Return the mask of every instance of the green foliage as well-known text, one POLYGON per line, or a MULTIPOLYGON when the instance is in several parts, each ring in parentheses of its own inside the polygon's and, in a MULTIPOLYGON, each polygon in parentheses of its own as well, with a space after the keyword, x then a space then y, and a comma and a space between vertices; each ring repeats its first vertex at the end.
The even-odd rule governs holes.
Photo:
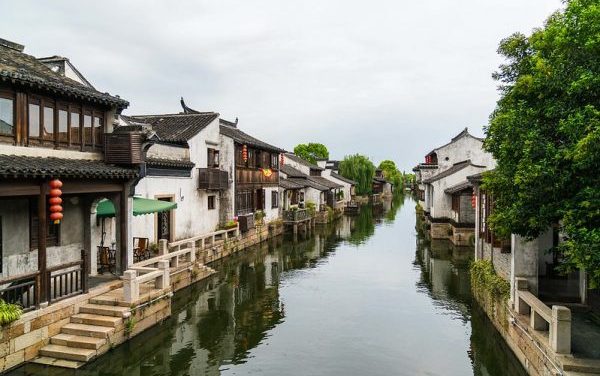
POLYGON ((15 304, 6 303, 4 300, 0 299, 0 326, 3 326, 19 319, 22 314, 22 310, 20 306, 15 304))
POLYGON ((370 205, 361 205, 358 214, 354 219, 353 222, 354 227, 348 240, 349 244, 358 245, 362 244, 374 234, 375 230, 375 221, 373 215, 373 207, 370 205))
POLYGON ((472 262, 470 270, 471 286, 478 291, 485 291, 489 292, 491 296, 497 299, 506 300, 510 294, 510 283, 497 275, 494 270, 492 263, 487 260, 478 260, 473 262, 472 262))
POLYGON ((357 182, 356 191, 357 195, 363 195, 371 193, 372 187, 372 182, 375 175, 375 165, 365 156, 356 154, 354 155, 346 156, 340 163, 339 168, 340 174, 345 177, 353 180, 357 182))
POLYGON ((394 162, 390 160, 385 160, 380 163, 378 168, 382 170, 384 175, 385 179, 390 182, 394 185, 397 191, 403 189, 404 181, 402 173, 398 170, 394 162))
POLYGON ((316 212, 316 204, 313 202, 309 202, 311 201, 307 202, 305 206, 310 216, 314 216, 316 212))
POLYGON ((133 311, 131 316, 125 321, 124 330, 125 335, 130 336, 135 328, 137 321, 133 316, 133 311))
POLYGON ((257 210, 254 215, 254 218, 257 223, 262 223, 263 219, 265 218, 265 214, 264 211, 260 210, 257 210))
POLYGON ((309 143, 307 144, 298 144, 294 149, 294 154, 303 159, 313 164, 316 164, 318 159, 329 159, 329 154, 328 150, 326 146, 320 143, 309 143))
POLYGON ((559 246, 565 257, 564 271, 582 267, 587 270, 592 287, 600 286, 600 179, 597 168, 600 164, 600 58, 600 6, 597 0, 568 0, 564 10, 558 11, 547 20, 543 28, 537 29, 529 36, 517 33, 503 40, 498 50, 507 60, 493 76, 501 83, 501 97, 486 129, 485 148, 493 154, 497 161, 497 168, 484 177, 484 185, 495 197, 495 209, 489 224, 500 237, 515 233, 532 239, 556 223, 560 223, 568 239, 559 246))

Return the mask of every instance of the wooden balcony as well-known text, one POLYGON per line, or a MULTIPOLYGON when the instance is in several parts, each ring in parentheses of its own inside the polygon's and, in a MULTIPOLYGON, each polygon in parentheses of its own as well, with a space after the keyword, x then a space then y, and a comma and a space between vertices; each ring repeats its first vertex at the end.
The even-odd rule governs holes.
POLYGON ((199 184, 198 188, 208 190, 226 190, 229 186, 228 172, 219 169, 213 168, 199 168, 199 184))
POLYGON ((283 221, 288 223, 303 222, 311 219, 310 213, 305 209, 299 209, 297 210, 289 210, 283 211, 283 221))
POLYGON ((272 169, 272 174, 268 177, 264 175, 263 171, 256 169, 248 169, 244 168, 236 167, 236 184, 242 184, 273 185, 277 185, 279 181, 278 171, 272 169))
POLYGON ((127 165, 141 164, 143 161, 142 144, 144 135, 140 132, 128 132, 124 133, 109 133, 104 135, 104 142, 105 162, 110 164, 127 165))

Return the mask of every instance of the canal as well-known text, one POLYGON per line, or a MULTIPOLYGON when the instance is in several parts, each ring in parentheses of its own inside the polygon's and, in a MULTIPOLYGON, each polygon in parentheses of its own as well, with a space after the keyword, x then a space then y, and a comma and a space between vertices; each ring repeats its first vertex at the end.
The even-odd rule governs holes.
POLYGON ((120 375, 472 375, 526 375, 519 363, 472 300, 470 292, 468 266, 472 252, 467 249, 457 249, 444 242, 428 243, 415 229, 415 203, 410 197, 401 197, 380 207, 363 206, 358 216, 342 218, 334 225, 316 230, 312 237, 294 242, 290 239, 278 239, 212 266, 220 272, 208 280, 177 293, 174 297, 172 317, 161 325, 145 332, 78 371, 43 368, 27 364, 9 375, 92 375, 97 376, 120 375))

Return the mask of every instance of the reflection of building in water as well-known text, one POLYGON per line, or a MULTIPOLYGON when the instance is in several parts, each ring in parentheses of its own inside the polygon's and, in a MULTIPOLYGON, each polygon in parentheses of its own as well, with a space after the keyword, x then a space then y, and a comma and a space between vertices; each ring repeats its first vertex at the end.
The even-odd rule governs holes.
POLYGON ((421 266, 422 274, 419 285, 424 286, 434 301, 448 309, 458 313, 465 319, 469 316, 470 304, 470 282, 468 268, 469 262, 469 258, 472 252, 462 247, 454 247, 451 242, 431 242, 424 241, 418 237, 417 240, 417 246, 416 263, 421 266))

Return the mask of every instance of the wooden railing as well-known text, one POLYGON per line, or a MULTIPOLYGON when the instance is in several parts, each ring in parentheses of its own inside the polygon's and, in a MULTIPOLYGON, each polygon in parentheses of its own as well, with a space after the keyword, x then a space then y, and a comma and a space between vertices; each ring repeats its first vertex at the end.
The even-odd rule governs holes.
POLYGON ((548 346, 557 354, 571 354, 571 311, 567 307, 554 305, 551 308, 546 305, 528 290, 527 278, 516 278, 515 301, 515 308, 518 313, 524 315, 529 315, 529 326, 534 330, 540 332, 548 332, 548 346))
POLYGON ((226 190, 229 185, 228 176, 228 172, 214 168, 199 168, 199 182, 198 189, 215 190, 226 190))
POLYGON ((50 303, 83 293, 88 291, 86 263, 85 264, 86 256, 85 251, 81 250, 81 260, 76 261, 47 269, 46 277, 47 297, 50 303))
POLYGON ((0 280, 0 286, 5 286, 0 288, 0 298, 8 303, 20 305, 24 311, 34 310, 38 305, 39 299, 39 290, 40 272, 33 272, 35 273, 24 274, 0 280))
POLYGON ((44 275, 38 271, 33 273, 24 274, 0 280, 0 286, 5 286, 0 289, 0 297, 6 302, 20 305, 24 311, 34 310, 41 302, 46 300, 50 303, 54 303, 63 299, 83 293, 88 292, 88 284, 86 264, 86 254, 83 249, 81 252, 81 260, 52 267, 47 269, 44 275), (43 295, 40 287, 43 279, 45 290, 43 295))
POLYGON ((286 222, 299 222, 303 221, 308 220, 310 219, 310 215, 307 209, 299 209, 297 210, 289 210, 283 211, 283 221, 286 222))

